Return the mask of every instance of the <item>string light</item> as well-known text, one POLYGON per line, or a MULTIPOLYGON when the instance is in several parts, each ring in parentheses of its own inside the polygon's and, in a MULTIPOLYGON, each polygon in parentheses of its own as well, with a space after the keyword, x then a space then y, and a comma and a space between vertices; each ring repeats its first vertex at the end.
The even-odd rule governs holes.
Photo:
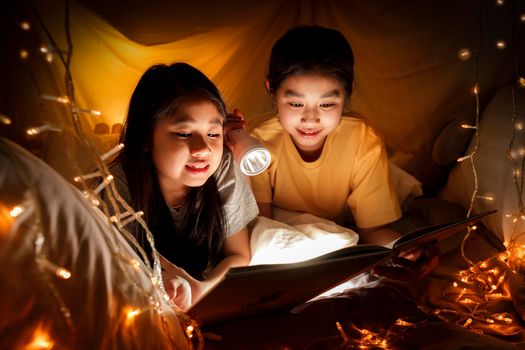
POLYGON ((17 217, 22 213, 24 212, 24 207, 20 206, 15 206, 9 213, 12 218, 16 218, 17 217))
POLYGON ((29 344, 24 347, 25 350, 40 350, 51 349, 54 347, 54 343, 46 330, 39 325, 35 330, 32 338, 29 344))
POLYGON ((113 175, 109 174, 111 175, 107 175, 104 179, 94 191, 93 191, 95 195, 97 195, 108 185, 112 182, 114 178, 113 175))
POLYGON ((503 40, 500 40, 496 41, 496 48, 500 50, 502 50, 506 48, 506 42, 503 40))
POLYGON ((29 52, 28 51, 24 49, 20 49, 19 53, 19 57, 23 60, 25 61, 28 60, 29 56, 29 52))
POLYGON ((519 77, 518 82, 519 86, 521 87, 525 87, 525 77, 519 77))
POLYGON ((109 151, 102 155, 101 158, 104 162, 106 160, 109 158, 119 152, 124 148, 124 144, 122 143, 120 143, 114 147, 109 151))
POLYGON ((25 31, 29 31, 31 29, 31 25, 29 21, 25 20, 19 23, 21 29, 25 31))
POLYGON ((12 122, 10 118, 5 115, 1 114, 0 115, 0 123, 5 125, 9 125, 13 123, 12 122))
POLYGON ((26 130, 26 134, 31 136, 40 134, 41 133, 45 131, 53 131, 60 132, 62 131, 61 128, 53 124, 44 124, 43 126, 31 128, 26 130))
POLYGON ((73 180, 78 183, 79 182, 84 181, 98 177, 102 177, 103 176, 102 172, 101 172, 97 170, 97 171, 94 172, 89 174, 84 175, 76 176, 73 180))
POLYGON ((519 18, 521 22, 525 22, 525 13, 521 13, 523 14, 520 14, 519 18))
MULTIPOLYGON (((175 312, 177 319, 183 324, 192 324, 194 328, 192 335, 197 349, 203 349, 202 334, 194 321, 177 308, 169 298, 163 286, 162 275, 158 253, 155 248, 153 236, 142 218, 143 213, 134 211, 121 197, 118 193, 113 182, 113 177, 101 157, 96 157, 102 183, 93 191, 89 191, 83 181, 91 174, 75 177, 84 187, 83 193, 93 206, 101 204, 98 195, 104 188, 110 203, 115 212, 119 212, 119 205, 130 213, 126 220, 137 220, 144 229, 146 234, 146 241, 150 244, 153 266, 141 246, 131 234, 123 227, 109 230, 115 237, 102 237, 117 258, 115 266, 144 298, 148 304, 145 308, 139 308, 139 313, 129 308, 126 318, 131 320, 140 314, 140 310, 153 309, 158 317, 166 338, 174 344, 179 342, 173 338, 171 323, 166 320, 160 300, 164 299, 175 312), (131 270, 125 267, 130 266, 135 270, 143 266, 151 281, 156 293, 138 283, 133 276, 127 276, 131 270), (120 240, 114 238, 121 233, 142 257, 142 262, 121 253, 120 240)), ((47 60, 51 61, 54 56, 58 57, 64 68, 66 96, 56 96, 44 94, 40 95, 41 99, 63 104, 70 105, 69 111, 76 135, 80 140, 87 141, 79 117, 79 113, 87 113, 91 115, 101 115, 101 111, 78 107, 75 103, 73 80, 70 68, 73 51, 69 26, 69 2, 64 2, 65 14, 64 18, 67 47, 66 51, 57 50, 57 45, 46 25, 35 8, 36 19, 43 28, 49 43, 43 50, 47 60)), ((72 338, 76 339, 77 332, 71 320, 71 313, 55 284, 57 279, 52 276, 68 280, 71 276, 71 272, 65 268, 57 266, 47 259, 45 245, 46 240, 43 231, 39 214, 42 210, 34 210, 34 225, 31 226, 31 231, 34 236, 35 256, 35 264, 41 270, 44 281, 58 304, 58 308, 70 330, 72 338)), ((48 125, 44 127, 32 128, 28 134, 37 134, 44 131, 55 131, 59 130, 58 126, 48 125)), ((92 143, 84 142, 94 154, 98 154, 92 143)), ((20 53, 21 59, 28 59, 29 53, 25 50, 20 53)), ((109 215, 108 205, 103 205, 104 214, 109 215)), ((120 147, 113 150, 116 154, 120 147)))
POLYGON ((475 125, 461 124, 461 127, 464 129, 477 129, 477 127, 475 125))
POLYGON ((55 102, 63 104, 68 104, 70 103, 70 99, 66 96, 56 96, 45 94, 41 94, 40 97, 41 99, 55 102))
POLYGON ((492 195, 477 195, 476 198, 482 199, 488 201, 494 201, 494 196, 492 195))
POLYGON ((466 48, 461 48, 458 52, 458 58, 459 56, 460 60, 465 61, 469 60, 471 56, 471 52, 470 49, 466 48))

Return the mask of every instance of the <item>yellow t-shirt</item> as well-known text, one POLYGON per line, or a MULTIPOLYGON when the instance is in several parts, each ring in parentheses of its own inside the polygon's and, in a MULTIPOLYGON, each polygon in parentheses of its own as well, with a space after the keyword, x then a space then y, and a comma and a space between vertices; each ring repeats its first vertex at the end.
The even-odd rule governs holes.
POLYGON ((269 203, 284 209, 309 213, 342 224, 349 224, 352 215, 358 228, 368 228, 383 225, 396 220, 401 216, 401 210, 394 190, 389 177, 388 159, 382 141, 371 128, 361 119, 350 117, 342 117, 339 125, 332 133, 328 135, 319 158, 313 162, 305 162, 301 157, 288 133, 283 130, 278 118, 272 118, 253 130, 252 134, 263 142, 269 149, 272 155, 272 162, 267 170, 259 175, 251 177, 252 187, 258 203, 269 203))

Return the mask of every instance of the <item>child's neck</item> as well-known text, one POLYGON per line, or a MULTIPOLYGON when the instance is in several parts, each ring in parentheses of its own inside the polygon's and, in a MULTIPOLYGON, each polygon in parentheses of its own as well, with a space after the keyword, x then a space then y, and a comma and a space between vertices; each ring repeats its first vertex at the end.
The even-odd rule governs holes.
POLYGON ((295 147, 297 150, 303 161, 310 163, 313 162, 317 161, 320 157, 321 156, 326 138, 325 139, 321 145, 315 149, 309 150, 301 149, 299 146, 294 143, 295 147))

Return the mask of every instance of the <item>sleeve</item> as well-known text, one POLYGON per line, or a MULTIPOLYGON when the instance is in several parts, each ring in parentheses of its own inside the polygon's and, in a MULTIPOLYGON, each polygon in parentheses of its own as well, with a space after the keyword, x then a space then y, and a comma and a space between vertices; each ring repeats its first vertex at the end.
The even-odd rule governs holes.
POLYGON ((352 191, 347 199, 347 203, 351 210, 358 228, 369 228, 384 225, 396 220, 401 217, 401 212, 398 200, 389 176, 389 169, 386 151, 380 138, 373 132, 371 128, 365 128, 361 136, 361 142, 356 156, 356 160, 354 164, 352 178, 352 191))
POLYGON ((226 224, 226 236, 228 237, 236 233, 248 225, 259 213, 255 198, 248 184, 229 151, 225 150, 220 170, 216 175, 217 184, 220 195, 223 202, 226 224))
MULTIPOLYGON (((270 174, 271 164, 270 167, 263 172, 258 175, 250 177, 251 186, 255 197, 258 203, 272 203, 273 199, 273 193, 270 174)), ((272 163, 273 161, 273 154, 272 156, 272 163)))

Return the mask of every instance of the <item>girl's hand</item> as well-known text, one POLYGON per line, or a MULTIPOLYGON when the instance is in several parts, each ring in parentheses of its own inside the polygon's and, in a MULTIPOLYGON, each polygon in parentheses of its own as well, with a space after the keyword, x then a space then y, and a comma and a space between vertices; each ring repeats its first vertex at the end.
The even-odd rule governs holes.
POLYGON ((213 286, 213 283, 205 281, 200 281, 194 278, 183 269, 173 264, 169 261, 159 254, 159 260, 161 264, 163 281, 166 291, 173 302, 180 308, 185 311, 197 300, 213 286))
POLYGON ((225 136, 225 143, 228 148, 233 152, 235 146, 231 139, 228 136, 228 132, 235 129, 242 129, 246 128, 246 122, 243 115, 239 109, 234 109, 232 113, 227 114, 226 119, 223 128, 223 132, 225 136))

